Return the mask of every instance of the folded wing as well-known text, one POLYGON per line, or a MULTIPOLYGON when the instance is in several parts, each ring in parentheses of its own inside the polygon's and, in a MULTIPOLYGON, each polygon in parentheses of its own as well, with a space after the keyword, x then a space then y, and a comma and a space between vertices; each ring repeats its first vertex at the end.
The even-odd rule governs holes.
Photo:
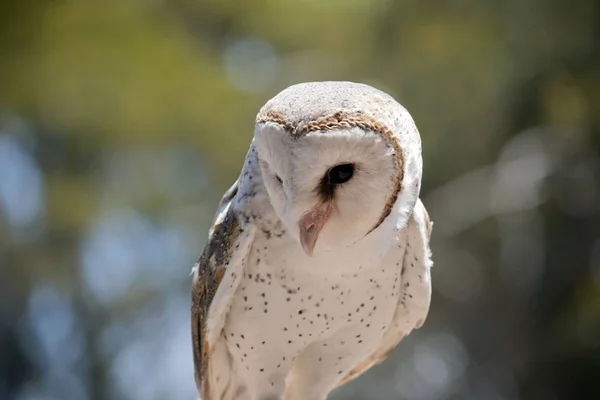
POLYGON ((218 398, 211 382, 210 369, 211 350, 222 331, 232 298, 243 275, 246 261, 254 236, 255 227, 251 224, 241 225, 236 213, 231 206, 231 202, 237 191, 237 181, 225 194, 219 205, 216 217, 203 252, 193 269, 192 299, 191 314, 195 378, 197 387, 203 400, 214 400, 218 398))

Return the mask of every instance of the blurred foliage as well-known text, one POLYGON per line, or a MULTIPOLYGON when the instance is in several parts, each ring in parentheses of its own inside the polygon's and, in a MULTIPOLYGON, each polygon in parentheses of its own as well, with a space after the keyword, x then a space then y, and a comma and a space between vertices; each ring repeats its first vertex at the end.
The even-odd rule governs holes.
POLYGON ((191 398, 194 394, 187 315, 190 266, 202 247, 217 199, 237 176, 251 137, 255 113, 266 100, 291 83, 316 80, 350 80, 368 83, 392 94, 412 112, 423 137, 425 175, 422 196, 435 222, 433 248, 435 261, 433 305, 428 323, 401 346, 391 359, 340 391, 337 398, 468 399, 593 399, 600 391, 600 99, 600 4, 593 0, 420 1, 368 0, 171 0, 1 0, 0 5, 0 351, 0 399, 66 399, 191 398))

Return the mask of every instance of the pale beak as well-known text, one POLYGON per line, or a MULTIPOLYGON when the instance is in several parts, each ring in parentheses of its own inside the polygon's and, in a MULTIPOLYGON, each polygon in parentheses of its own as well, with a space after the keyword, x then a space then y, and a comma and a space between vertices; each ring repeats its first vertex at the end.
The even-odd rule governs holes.
POLYGON ((325 203, 316 207, 302 216, 298 223, 300 234, 300 238, 301 244, 305 252, 308 256, 312 256, 319 235, 323 227, 332 214, 332 207, 330 203, 325 203))

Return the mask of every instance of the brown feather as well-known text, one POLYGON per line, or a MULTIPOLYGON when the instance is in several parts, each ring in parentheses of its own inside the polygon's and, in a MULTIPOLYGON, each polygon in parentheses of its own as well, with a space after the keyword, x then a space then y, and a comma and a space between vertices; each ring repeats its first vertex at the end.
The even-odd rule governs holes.
POLYGON ((211 400, 209 382, 207 378, 208 364, 210 357, 210 347, 206 340, 206 326, 209 308, 226 271, 232 256, 232 249, 241 232, 238 220, 234 212, 230 208, 222 221, 215 226, 202 254, 197 262, 194 274, 192 290, 192 336, 196 385, 201 394, 203 400, 211 400))

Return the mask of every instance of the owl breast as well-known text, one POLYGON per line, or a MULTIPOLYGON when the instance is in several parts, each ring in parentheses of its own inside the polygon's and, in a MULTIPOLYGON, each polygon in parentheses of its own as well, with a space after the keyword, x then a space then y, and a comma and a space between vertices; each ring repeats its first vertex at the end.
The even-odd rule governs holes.
POLYGON ((378 348, 385 330, 389 327, 397 305, 400 292, 401 261, 403 250, 397 243, 391 243, 399 249, 390 253, 389 248, 373 249, 379 244, 367 240, 343 251, 325 253, 309 257, 304 254, 296 240, 284 233, 279 235, 271 231, 262 231, 253 245, 247 267, 233 300, 223 333, 234 362, 243 370, 253 373, 276 374, 279 370, 291 368, 296 357, 305 349, 316 344, 329 347, 323 355, 336 353, 335 358, 341 358, 345 348, 354 357, 361 359, 378 348), (332 347, 340 350, 333 353, 332 347))

